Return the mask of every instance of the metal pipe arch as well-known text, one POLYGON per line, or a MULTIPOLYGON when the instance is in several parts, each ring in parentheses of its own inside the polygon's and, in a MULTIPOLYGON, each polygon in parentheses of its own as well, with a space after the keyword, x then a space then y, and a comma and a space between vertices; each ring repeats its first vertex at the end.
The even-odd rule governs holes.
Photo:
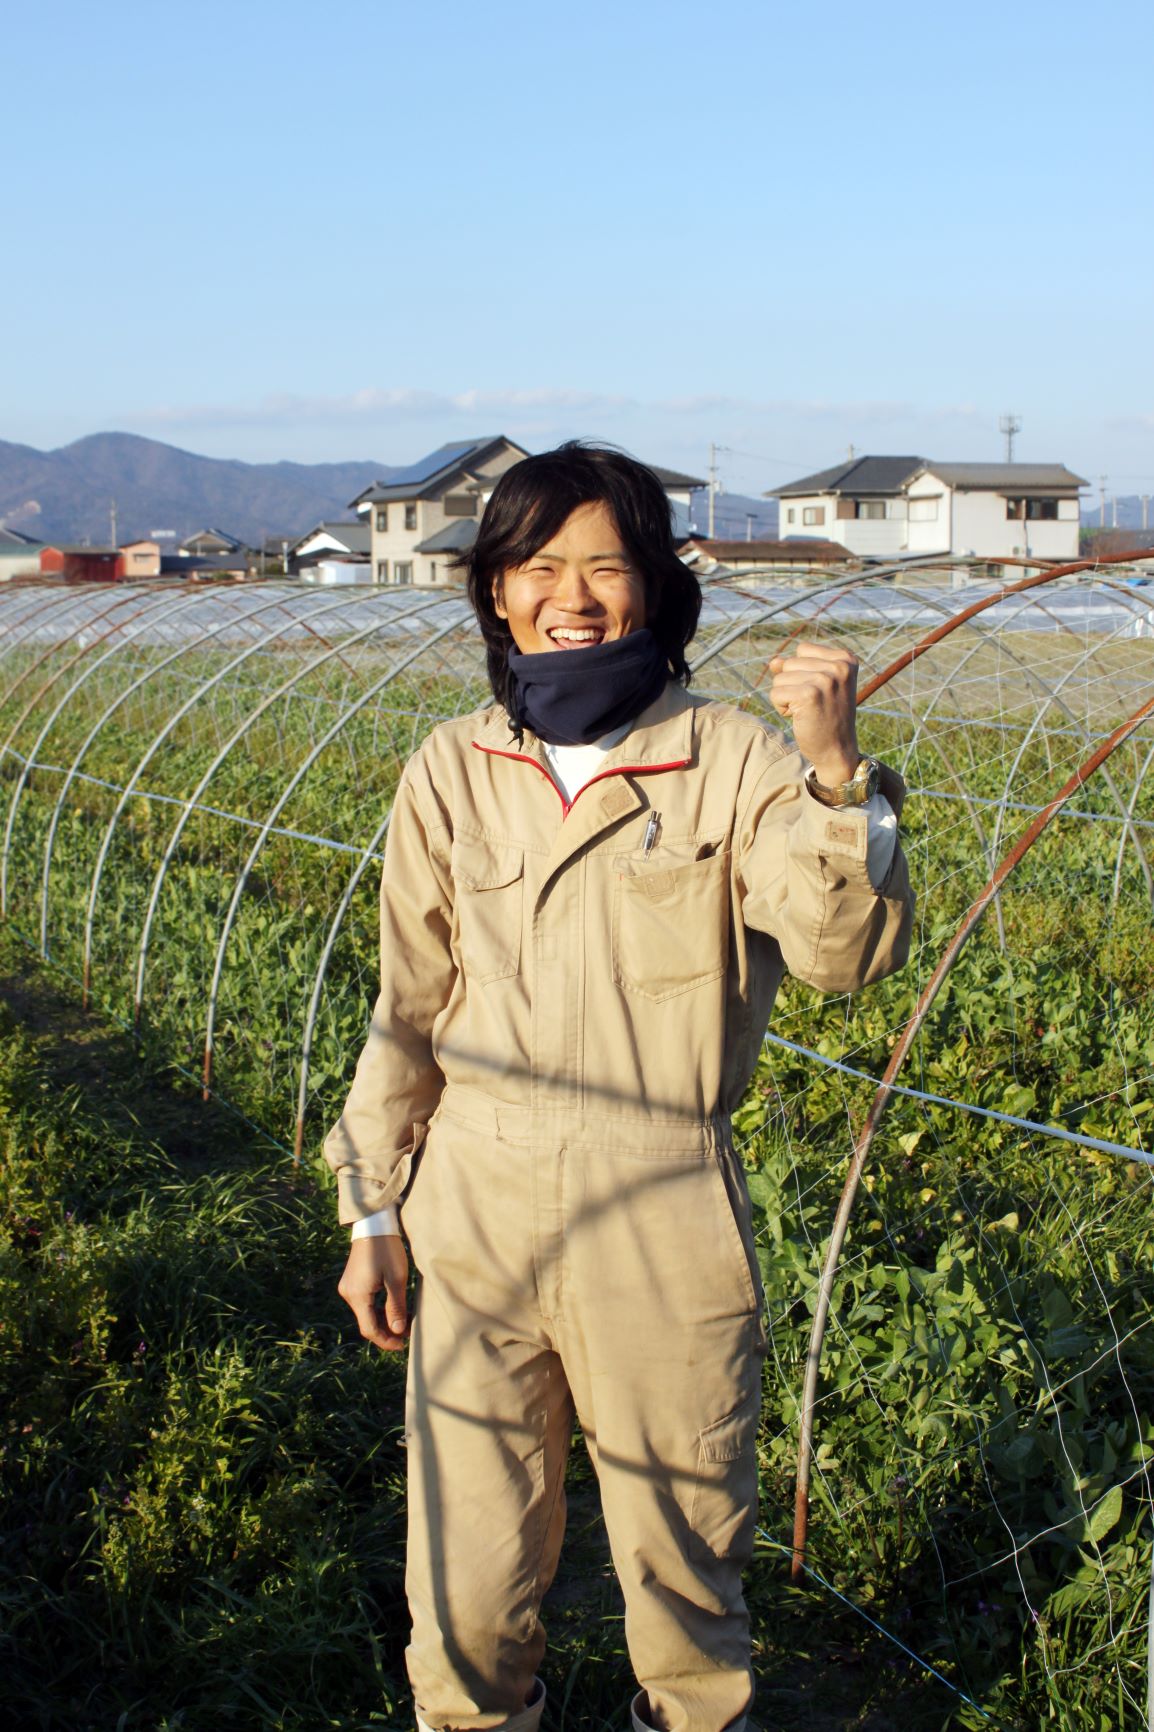
MULTIPOLYGON (((80 644, 75 651, 36 692, 12 725, 0 749, 0 756, 8 755, 17 731, 39 701, 66 672, 83 660, 86 655, 121 629, 122 621, 95 637, 92 642, 80 644)), ((67 644, 67 638, 51 640, 43 653, 15 682, 10 692, 17 690, 26 676, 38 670, 50 657, 67 644)), ((100 623, 120 607, 139 598, 135 593, 129 595, 121 591, 112 606, 96 616, 96 623, 100 623)), ((137 617, 134 613, 129 619, 137 617)))
MULTIPOLYGON (((97 900, 104 867, 118 820, 132 795, 137 780, 153 757, 178 725, 203 699, 206 695, 253 655, 261 653, 266 649, 267 639, 262 638, 246 647, 230 662, 198 686, 192 695, 169 717, 136 765, 122 791, 106 829, 93 871, 86 900, 83 979, 85 992, 89 991, 92 934, 97 900)), ((283 609, 292 598, 279 594, 230 623, 244 623, 268 609, 283 609)), ((332 609, 321 609, 322 614, 332 609)))
MULTIPOLYGON (((148 953, 153 925, 167 872, 186 826, 214 775, 238 743, 271 706, 292 691, 299 681, 332 659, 339 652, 331 648, 317 656, 271 692, 247 715, 220 749, 185 803, 171 835, 154 879, 139 945, 134 996, 134 1025, 138 1027, 142 1012, 148 953)), ((344 641, 344 651, 371 638, 392 621, 376 619, 344 641)), ((439 596, 434 599, 418 602, 397 614, 400 623, 421 615, 444 602, 446 598, 439 596)), ((91 930, 86 932, 86 969, 89 965, 91 930)), ((343 598, 337 605, 347 605, 343 598)))
MULTIPOLYGON (((300 1059, 301 1073, 298 1087, 297 1116, 294 1139, 294 1165, 298 1166, 302 1157, 312 1048, 324 988, 332 955, 355 894, 370 863, 376 857, 391 824, 392 808, 390 807, 364 848, 337 904, 316 969, 305 1018, 300 1059)), ((422 716, 414 716, 409 754, 415 749, 422 716)), ((484 709, 494 701, 490 698, 484 709)))
MULTIPOLYGON (((181 644, 148 668, 109 702, 77 751, 62 783, 49 825, 45 846, 42 874, 41 917, 41 953, 47 957, 47 931, 52 859, 59 819, 72 784, 89 749, 112 717, 122 705, 174 662, 202 648, 223 632, 241 626, 267 609, 284 606, 284 598, 277 594, 272 599, 266 598, 247 610, 221 620, 188 642, 181 644)), ((148 760, 190 706, 186 704, 179 709, 150 747, 144 762, 148 760)), ((134 772, 123 792, 113 815, 112 828, 132 793, 135 779, 143 764, 134 772)), ((264 646, 259 641, 246 653, 253 653, 264 646)), ((106 851, 104 847, 100 856, 101 864, 106 851)))
POLYGON ((106 663, 119 652, 130 647, 145 626, 189 610, 199 598, 182 595, 180 600, 167 609, 161 608, 155 618, 147 610, 137 633, 127 634, 97 657, 65 693, 51 713, 36 740, 31 754, 18 779, 10 802, 0 861, 0 918, 6 917, 8 910, 8 869, 12 836, 19 803, 40 749, 58 718, 77 691, 106 663))
MULTIPOLYGON (((295 771, 268 815, 236 882, 220 935, 209 992, 205 1036, 204 1063, 204 1095, 208 1098, 211 1088, 216 1008, 227 945, 248 879, 270 831, 296 788, 320 755, 345 727, 376 695, 434 644, 460 627, 472 615, 469 611, 454 618, 431 637, 417 646, 367 689, 353 705, 343 713, 328 731, 313 747, 295 771)), ((468 610, 469 603, 462 601, 456 604, 468 610)))

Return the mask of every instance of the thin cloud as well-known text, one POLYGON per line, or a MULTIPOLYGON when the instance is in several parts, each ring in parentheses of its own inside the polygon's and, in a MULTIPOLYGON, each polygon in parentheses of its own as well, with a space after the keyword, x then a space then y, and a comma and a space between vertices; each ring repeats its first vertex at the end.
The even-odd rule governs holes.
POLYGON ((475 418, 481 415, 521 417, 527 414, 615 414, 641 406, 625 396, 546 388, 501 391, 469 390, 450 394, 412 388, 367 388, 343 395, 308 395, 281 393, 266 396, 254 404, 230 403, 149 406, 121 418, 139 427, 271 427, 289 421, 338 425, 382 420, 417 421, 449 416, 475 418))

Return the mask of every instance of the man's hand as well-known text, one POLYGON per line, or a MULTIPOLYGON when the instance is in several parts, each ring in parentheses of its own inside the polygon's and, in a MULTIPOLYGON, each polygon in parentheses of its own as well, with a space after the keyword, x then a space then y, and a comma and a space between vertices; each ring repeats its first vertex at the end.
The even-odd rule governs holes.
POLYGON ((388 1234, 356 1239, 351 1242, 348 1260, 337 1291, 354 1312, 360 1332, 365 1339, 384 1351, 398 1351, 406 1347, 409 1331, 406 1295, 408 1259, 403 1240, 397 1235, 388 1234), (383 1313, 378 1304, 378 1294, 384 1297, 383 1313))
POLYGON ((828 787, 851 780, 861 758, 856 735, 856 703, 857 657, 848 650, 801 641, 792 656, 776 656, 768 663, 773 677, 769 698, 780 715, 790 721, 797 749, 813 764, 817 780, 828 787))

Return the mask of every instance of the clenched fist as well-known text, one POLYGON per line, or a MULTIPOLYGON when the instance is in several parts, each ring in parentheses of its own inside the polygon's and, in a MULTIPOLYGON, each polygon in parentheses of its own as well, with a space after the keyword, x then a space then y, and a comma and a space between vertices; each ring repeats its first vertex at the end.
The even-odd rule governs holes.
POLYGON ((861 757, 856 737, 856 689, 858 658, 846 649, 800 641, 792 655, 773 657, 768 665, 773 676, 769 697, 780 715, 789 720, 798 750, 813 766, 819 782, 829 787, 852 779, 861 757))

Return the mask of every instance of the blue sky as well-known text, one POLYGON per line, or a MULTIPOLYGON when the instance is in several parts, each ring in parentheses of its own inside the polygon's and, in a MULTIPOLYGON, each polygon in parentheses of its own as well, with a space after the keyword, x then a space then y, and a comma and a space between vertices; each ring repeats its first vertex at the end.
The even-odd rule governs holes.
POLYGON ((650 459, 704 474, 711 440, 730 488, 754 493, 840 459, 849 447, 960 459, 1000 457, 999 414, 1020 414, 1019 459, 1061 460, 1116 493, 1154 491, 1150 77, 1154 12, 1145 0, 1104 0, 1092 9, 1051 0, 975 0, 965 8, 833 0, 823 7, 736 0, 587 0, 582 4, 424 0, 201 0, 190 8, 140 0, 47 0, 9 10, 4 28, 3 438, 47 448, 108 427, 134 431, 218 457, 406 462, 445 439, 503 430, 536 449, 573 434, 609 438, 650 459))

